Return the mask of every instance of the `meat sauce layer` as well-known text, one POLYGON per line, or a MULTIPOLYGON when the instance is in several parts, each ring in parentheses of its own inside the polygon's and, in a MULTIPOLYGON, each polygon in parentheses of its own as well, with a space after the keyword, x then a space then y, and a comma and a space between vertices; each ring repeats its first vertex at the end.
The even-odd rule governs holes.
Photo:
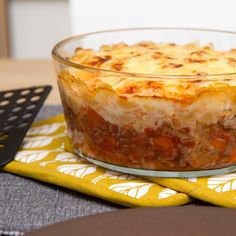
POLYGON ((226 129, 219 124, 204 126, 199 126, 196 131, 195 137, 191 136, 188 127, 179 130, 175 130, 167 124, 164 124, 156 130, 147 128, 142 132, 138 132, 130 125, 120 127, 105 120, 95 111, 88 107, 84 107, 80 112, 76 114, 65 104, 65 115, 68 125, 69 133, 71 133, 74 147, 79 149, 86 154, 88 154, 93 158, 110 163, 123 166, 146 169, 171 170, 185 170, 208 169, 224 167, 236 162, 236 131, 230 129, 226 129))

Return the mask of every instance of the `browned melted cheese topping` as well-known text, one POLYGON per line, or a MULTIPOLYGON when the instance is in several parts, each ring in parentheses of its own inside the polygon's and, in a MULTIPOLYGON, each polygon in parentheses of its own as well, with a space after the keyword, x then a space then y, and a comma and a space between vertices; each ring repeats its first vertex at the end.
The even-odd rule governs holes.
POLYGON ((129 76, 125 74, 115 74, 99 72, 86 72, 82 70, 78 70, 71 68, 67 70, 74 78, 78 78, 82 81, 92 90, 96 90, 99 88, 104 88, 111 89, 119 95, 124 97, 128 96, 157 97, 177 100, 183 102, 189 101, 199 94, 205 91, 218 89, 220 87, 229 85, 222 82, 223 77, 217 77, 211 83, 207 82, 206 75, 232 73, 236 72, 236 49, 232 49, 227 51, 215 51, 212 45, 201 46, 196 43, 182 45, 170 44, 159 44, 151 42, 141 42, 137 44, 129 45, 122 43, 111 45, 102 45, 98 51, 90 49, 77 48, 74 56, 69 60, 79 64, 95 68, 113 71, 154 75, 164 75, 168 78, 161 80, 154 78, 151 79, 143 75, 136 77, 129 76), (196 75, 196 80, 192 83, 186 76, 186 81, 184 82, 174 77, 168 77, 170 75, 196 75))
POLYGON ((196 75, 219 74, 236 72, 236 48, 229 51, 215 51, 212 45, 201 46, 196 43, 181 45, 171 44, 159 44, 151 42, 141 42, 133 45, 129 45, 122 43, 111 45, 102 45, 98 51, 87 49, 77 48, 75 54, 71 59, 71 61, 84 65, 102 69, 124 72, 135 73, 159 75, 196 75))

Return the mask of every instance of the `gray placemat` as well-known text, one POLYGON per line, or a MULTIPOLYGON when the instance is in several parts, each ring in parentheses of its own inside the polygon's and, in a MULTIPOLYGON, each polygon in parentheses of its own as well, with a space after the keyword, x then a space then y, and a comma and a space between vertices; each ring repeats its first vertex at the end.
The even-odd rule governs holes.
MULTIPOLYGON (((14 235, 19 235, 23 232, 27 232, 54 223, 64 221, 70 219, 113 210, 120 209, 121 207, 117 205, 73 191, 52 185, 6 173, 0 171, 0 234, 5 235, 9 234, 14 235)), ((62 112, 61 106, 46 106, 41 110, 36 119, 37 120, 45 119, 62 112)))

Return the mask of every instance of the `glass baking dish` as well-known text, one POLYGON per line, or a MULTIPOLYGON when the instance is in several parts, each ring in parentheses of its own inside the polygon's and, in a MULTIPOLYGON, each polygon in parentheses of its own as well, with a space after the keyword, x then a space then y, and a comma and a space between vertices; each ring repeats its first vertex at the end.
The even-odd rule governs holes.
POLYGON ((72 141, 74 150, 80 155, 91 162, 109 169, 137 175, 165 177, 192 177, 219 174, 235 171, 236 164, 236 73, 207 74, 187 75, 170 75, 131 73, 102 69, 77 63, 71 59, 78 48, 86 48, 97 50, 103 45, 109 45, 123 42, 130 44, 146 41, 161 43, 187 44, 196 41, 201 45, 213 44, 216 50, 229 50, 236 47, 236 34, 232 32, 209 30, 174 28, 141 28, 96 32, 72 37, 58 43, 53 49, 52 53, 57 75, 57 80, 63 106, 68 135, 72 141), (121 79, 125 90, 120 91, 115 87, 121 79), (142 89, 142 93, 132 93, 138 83, 142 89), (156 88, 155 93, 149 91, 152 86, 156 88), (99 79, 99 83, 93 83, 99 79))

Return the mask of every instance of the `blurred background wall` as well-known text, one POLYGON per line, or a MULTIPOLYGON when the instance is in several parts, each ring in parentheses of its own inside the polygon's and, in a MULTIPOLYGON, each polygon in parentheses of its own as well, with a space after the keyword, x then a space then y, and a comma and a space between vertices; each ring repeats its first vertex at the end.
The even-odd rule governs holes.
MULTIPOLYGON (((4 42, 4 37, 8 44, 9 50, 8 56, 18 59, 39 58, 50 58, 51 49, 55 43, 62 39, 72 35, 93 31, 116 28, 138 27, 151 26, 165 26, 209 28, 236 31, 236 1, 234 0, 167 0, 0 0, 0 50, 4 42)), ((2 53, 2 57, 7 54, 2 53)))
POLYGON ((67 0, 8 0, 9 33, 10 39, 11 56, 15 58, 49 58, 51 49, 56 42, 64 38, 69 36, 71 33, 70 28, 69 5, 67 0))
POLYGON ((72 31, 73 35, 78 33, 111 28, 136 27, 154 26, 185 27, 192 27, 231 30, 236 30, 236 0, 71 0, 70 3, 72 31))
MULTIPOLYGON (((0 34, 4 34, 3 27, 7 27, 7 38, 9 50, 8 56, 17 59, 28 59, 35 58, 39 59, 50 58, 51 49, 55 43, 62 39, 71 35, 69 0, 0 0, 0 22, 0 34), (6 16, 2 16, 5 10, 6 16)), ((4 38, 1 35, 0 40, 4 38)), ((1 46, 1 40, 0 42, 0 48, 1 46)))

